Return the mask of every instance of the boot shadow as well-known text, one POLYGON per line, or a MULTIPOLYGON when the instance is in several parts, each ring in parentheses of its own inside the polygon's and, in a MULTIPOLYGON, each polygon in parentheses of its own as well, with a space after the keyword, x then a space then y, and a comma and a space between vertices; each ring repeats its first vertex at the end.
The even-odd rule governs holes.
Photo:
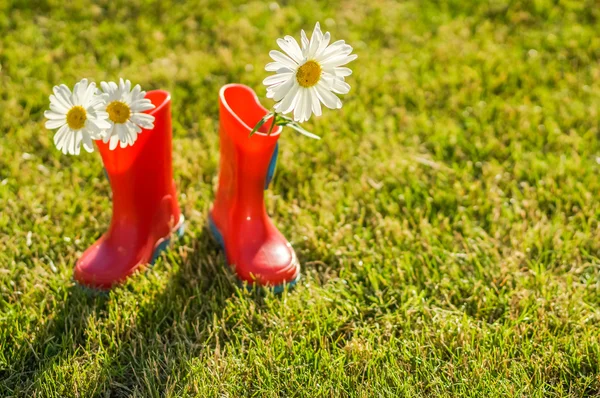
MULTIPOLYGON (((132 395, 148 396, 157 394, 161 395, 168 385, 186 376, 194 357, 199 357, 206 347, 215 343, 207 325, 222 321, 225 308, 230 298, 236 293, 235 279, 225 267, 222 253, 205 225, 198 235, 192 238, 187 244, 192 246, 182 261, 174 257, 173 260, 179 263, 178 269, 172 274, 165 288, 145 306, 140 307, 136 321, 129 331, 121 337, 117 344, 118 349, 104 365, 104 371, 109 382, 104 393, 111 396, 132 395)), ((168 250, 159 261, 172 261, 168 250)))
MULTIPOLYGON (((140 307, 135 323, 115 341, 113 347, 109 348, 97 374, 89 384, 90 391, 79 391, 86 396, 108 396, 155 395, 156 390, 164 391, 169 384, 178 381, 172 377, 175 372, 181 380, 189 373, 195 359, 228 341, 228 336, 219 330, 218 324, 227 325, 226 330, 232 327, 226 317, 226 307, 231 304, 232 298, 239 294, 248 295, 259 310, 264 306, 265 293, 260 289, 255 289, 249 293, 237 284, 237 280, 226 264, 224 254, 205 225, 199 234, 191 239, 186 246, 192 246, 182 261, 169 250, 162 254, 159 261, 172 261, 179 263, 177 270, 171 274, 165 288, 146 304, 140 307)), ((106 317, 111 299, 110 295, 73 284, 61 292, 66 299, 46 315, 50 317, 30 344, 24 344, 14 357, 13 364, 6 377, 0 373, 4 389, 16 396, 28 396, 44 391, 45 384, 49 384, 53 367, 74 356, 88 341, 87 330, 91 317, 106 317)), ((145 277, 141 273, 137 278, 145 277)))
POLYGON ((62 360, 71 356, 77 351, 80 346, 85 345, 87 325, 90 317, 103 312, 108 299, 107 295, 92 291, 75 284, 71 284, 62 292, 66 299, 60 303, 50 313, 46 314, 50 319, 45 322, 31 342, 25 342, 16 352, 11 360, 12 366, 6 372, 8 377, 2 377, 2 387, 18 395, 23 394, 30 396, 32 390, 39 389, 47 372, 62 360))

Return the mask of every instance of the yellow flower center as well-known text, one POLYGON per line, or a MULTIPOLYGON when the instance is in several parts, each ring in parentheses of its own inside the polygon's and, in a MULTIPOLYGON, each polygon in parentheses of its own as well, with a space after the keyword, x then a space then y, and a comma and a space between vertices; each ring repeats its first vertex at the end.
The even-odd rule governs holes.
POLYGON ((85 126, 85 122, 87 118, 86 110, 81 106, 73 106, 68 112, 66 116, 67 123, 70 128, 74 130, 79 130, 85 126))
POLYGON ((296 75, 296 79, 301 86, 306 88, 311 87, 315 85, 319 82, 321 75, 322 70, 320 65, 316 61, 310 60, 298 68, 296 75))
POLYGON ((130 107, 125 103, 121 101, 113 101, 107 106, 106 110, 109 115, 110 120, 115 123, 125 123, 129 118, 131 114, 130 107))

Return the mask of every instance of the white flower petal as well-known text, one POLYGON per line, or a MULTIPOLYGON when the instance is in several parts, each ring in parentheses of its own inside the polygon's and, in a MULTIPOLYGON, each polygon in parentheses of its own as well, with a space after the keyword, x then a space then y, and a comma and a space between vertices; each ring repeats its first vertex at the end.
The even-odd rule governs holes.
POLYGON ((128 130, 129 142, 132 146, 134 144, 138 137, 138 134, 142 132, 142 128, 135 124, 129 121, 125 123, 125 124, 128 130))
POLYGON ((352 74, 352 70, 350 68, 344 67, 335 67, 334 69, 334 73, 335 75, 340 77, 344 77, 348 76, 352 74))
POLYGON ((59 137, 60 131, 54 136, 55 145, 59 151, 60 150, 64 155, 68 154, 68 146, 70 139, 70 138, 73 133, 71 129, 67 127, 59 137))
POLYGON ((79 155, 80 153, 82 139, 82 135, 81 131, 77 130, 79 131, 73 131, 73 133, 71 136, 71 140, 69 144, 68 151, 69 154, 75 155, 79 155))
POLYGON ((295 68, 299 65, 298 64, 294 62, 291 58, 277 50, 271 50, 269 54, 273 60, 274 60, 282 64, 283 67, 295 68))
POLYGON ((322 112, 320 102, 317 95, 316 88, 311 86, 310 90, 312 107, 312 111, 315 115, 316 116, 321 116, 322 112))
POLYGON ((137 100, 133 102, 130 104, 130 108, 132 112, 141 112, 155 108, 155 106, 149 99, 143 98, 144 99, 137 100))
POLYGON ((279 62, 270 62, 272 63, 268 63, 265 67, 265 70, 268 71, 272 72, 277 71, 283 68, 289 68, 279 62))
POLYGON ((154 128, 154 124, 155 118, 154 116, 143 113, 134 113, 130 118, 131 122, 145 129, 149 130, 154 128))
POLYGON ((103 120, 104 119, 108 120, 109 117, 108 112, 107 112, 103 110, 89 110, 88 112, 91 119, 103 120))
POLYGON ((323 84, 319 83, 315 86, 317 95, 319 99, 324 105, 330 109, 338 109, 342 107, 341 100, 330 91, 323 85, 323 84))
POLYGON ((65 124, 57 131, 53 138, 54 143, 57 148, 57 149, 61 150, 62 146, 63 145, 61 145, 65 137, 69 130, 69 127, 65 124))
POLYGON ((50 96, 51 101, 50 106, 50 110, 51 110, 56 113, 65 115, 68 113, 69 109, 64 107, 56 101, 52 102, 52 98, 55 96, 50 96))
POLYGON ((292 111, 297 103, 298 93, 300 86, 296 83, 288 92, 285 96, 282 101, 281 101, 275 105, 275 110, 284 114, 286 114, 292 111))
POLYGON ((88 86, 88 82, 85 78, 80 81, 76 83, 73 90, 72 99, 74 105, 82 105, 84 104, 83 100, 85 99, 85 94, 87 90, 88 86))
POLYGON ((109 97, 108 94, 103 93, 99 92, 101 93, 93 94, 88 103, 88 109, 93 110, 91 109, 98 111, 104 109, 105 109, 108 97, 109 97))
POLYGON ((338 55, 342 53, 344 53, 344 51, 348 46, 350 49, 350 53, 352 48, 348 45, 346 45, 344 40, 338 40, 330 45, 320 54, 319 61, 323 61, 330 57, 334 55, 338 55))
MULTIPOLYGON (((128 96, 131 90, 131 83, 129 80, 125 80, 122 78, 120 78, 119 81, 119 88, 122 94, 127 94, 128 96)), ((124 97, 121 98, 125 99, 124 97)))
MULTIPOLYGON (((68 111, 74 105, 71 98, 72 94, 69 88, 66 85, 62 84, 59 86, 55 86, 52 91, 54 92, 57 105, 59 104, 68 111)), ((52 103, 52 95, 50 98, 52 103)))
POLYGON ((273 98, 277 89, 282 85, 280 84, 278 85, 268 86, 267 89, 266 97, 269 98, 273 98))
POLYGON ((95 139, 101 139, 105 131, 96 125, 95 121, 89 120, 86 123, 84 135, 89 135, 91 138, 95 139))
POLYGON ((120 141, 119 140, 118 134, 114 134, 110 139, 109 148, 110 150, 114 150, 118 145, 120 141))
POLYGON ((142 130, 139 127, 130 122, 127 122, 121 125, 124 132, 124 140, 120 140, 120 147, 125 148, 134 144, 137 139, 138 135, 136 129, 142 130))
POLYGON ((323 36, 319 45, 319 46, 316 51, 314 56, 318 59, 319 57, 327 47, 330 41, 330 33, 326 32, 323 36))
POLYGON ((50 110, 51 111, 46 110, 44 113, 44 117, 51 120, 66 120, 66 112, 64 113, 60 113, 50 110))
POLYGON ((89 104, 94 97, 96 92, 96 84, 92 81, 87 87, 83 95, 82 104, 89 104))
POLYGON ((141 87, 138 83, 133 89, 131 93, 131 103, 132 103, 137 100, 141 92, 142 92, 141 87))
POLYGON ((310 88, 305 90, 306 92, 304 98, 305 103, 304 106, 303 118, 302 122, 309 120, 310 117, 312 112, 312 99, 311 92, 310 88))
POLYGON ((293 86, 296 81, 295 79, 289 79, 289 80, 282 84, 278 86, 276 90, 274 91, 273 96, 272 98, 277 102, 279 102, 293 86))
POLYGON ((306 58, 306 52, 309 46, 309 41, 304 30, 301 30, 301 41, 303 53, 306 58))
POLYGON ((102 81, 100 84, 101 88, 104 93, 110 93, 112 91, 110 86, 108 82, 102 81))
POLYGON ((58 113, 65 114, 67 113, 69 109, 66 104, 63 100, 59 100, 55 95, 51 95, 49 96, 50 102, 50 109, 58 113))
POLYGON ((310 41, 306 55, 307 58, 312 58, 315 56, 316 52, 320 45, 322 39, 322 35, 319 22, 316 23, 316 24, 312 35, 310 41))
POLYGON ((103 137, 103 141, 104 143, 108 143, 110 139, 114 136, 115 132, 114 124, 111 124, 111 127, 103 132, 104 133, 103 137))
POLYGON ((275 72, 279 74, 287 73, 291 73, 295 74, 296 73, 298 68, 281 67, 275 72))
POLYGON ((46 129, 55 129, 61 127, 66 124, 66 118, 63 117, 63 119, 58 119, 50 120, 46 121, 45 126, 46 129))
POLYGON ((322 83, 325 88, 329 90, 332 88, 335 82, 336 77, 333 73, 323 72, 319 83, 322 83))
POLYGON ((93 122, 99 129, 103 130, 107 129, 111 127, 111 123, 108 119, 104 118, 97 118, 93 120, 93 122))
POLYGON ((115 126, 119 139, 120 142, 127 142, 127 129, 124 124, 117 123, 115 126))
POLYGON ((324 68, 333 67, 337 67, 342 66, 358 58, 356 54, 351 54, 353 55, 345 55, 334 57, 329 58, 328 60, 321 63, 322 67, 324 68))
POLYGON ((303 55, 301 50, 297 42, 293 37, 289 36, 285 36, 285 38, 281 39, 277 39, 277 43, 282 50, 293 60, 298 64, 303 61, 303 55))
POLYGON ((304 97, 307 93, 308 94, 306 89, 302 88, 299 88, 297 103, 294 109, 294 115, 293 113, 294 120, 300 122, 302 121, 302 117, 304 113, 304 103, 305 105, 304 97))
POLYGON ((116 83, 111 81, 112 82, 101 82, 101 86, 102 90, 106 96, 106 100, 107 102, 120 98, 119 88, 116 83))
POLYGON ((268 86, 269 85, 273 85, 282 83, 288 80, 289 79, 293 78, 293 74, 291 73, 277 73, 279 74, 272 75, 268 77, 263 80, 263 84, 268 86))
POLYGON ((84 148, 87 152, 92 153, 94 150, 93 142, 89 134, 83 133, 82 134, 83 140, 83 144, 84 148))
POLYGON ((70 134, 66 134, 63 139, 59 144, 60 145, 56 147, 65 155, 69 154, 69 147, 73 132, 71 131, 70 130, 70 134))
POLYGON ((350 90, 350 85, 340 78, 334 79, 334 83, 331 89, 334 93, 341 94, 347 94, 350 90))

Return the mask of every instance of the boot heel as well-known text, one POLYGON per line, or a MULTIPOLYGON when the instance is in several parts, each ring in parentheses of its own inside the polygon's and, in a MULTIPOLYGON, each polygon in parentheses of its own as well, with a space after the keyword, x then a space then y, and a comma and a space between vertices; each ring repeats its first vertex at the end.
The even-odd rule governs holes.
POLYGON ((177 239, 183 237, 185 230, 185 218, 182 213, 180 216, 180 220, 177 226, 174 228, 169 236, 158 243, 155 247, 153 254, 149 263, 150 265, 154 265, 154 264, 163 251, 167 250, 171 243, 171 238, 173 235, 177 239))

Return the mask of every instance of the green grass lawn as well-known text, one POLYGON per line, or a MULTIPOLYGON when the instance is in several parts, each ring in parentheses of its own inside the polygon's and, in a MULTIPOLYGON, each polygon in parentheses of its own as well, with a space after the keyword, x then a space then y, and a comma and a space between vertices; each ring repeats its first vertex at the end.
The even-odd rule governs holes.
POLYGON ((327 396, 587 396, 600 394, 600 10, 596 0, 382 1, 377 0, 249 2, 216 0, 185 4, 145 0, 87 2, 48 0, 0 0, 0 396, 34 397, 327 396), (295 290, 278 295, 239 290, 206 226, 218 174, 218 89, 230 81, 250 85, 264 98, 264 67, 278 37, 312 29, 316 20, 337 39, 346 39, 359 56, 347 81, 353 86, 341 111, 330 111, 304 125, 324 139, 316 142, 285 129, 277 173, 267 197, 267 207, 276 224, 293 244, 302 263, 303 278, 295 290), (173 95, 174 171, 183 212, 187 218, 187 234, 149 270, 105 295, 92 295, 72 283, 72 269, 80 254, 106 230, 111 216, 111 197, 98 152, 74 157, 63 156, 54 147, 43 118, 52 86, 63 82, 71 86, 85 76, 98 82, 126 77, 148 89, 167 89, 173 95))

